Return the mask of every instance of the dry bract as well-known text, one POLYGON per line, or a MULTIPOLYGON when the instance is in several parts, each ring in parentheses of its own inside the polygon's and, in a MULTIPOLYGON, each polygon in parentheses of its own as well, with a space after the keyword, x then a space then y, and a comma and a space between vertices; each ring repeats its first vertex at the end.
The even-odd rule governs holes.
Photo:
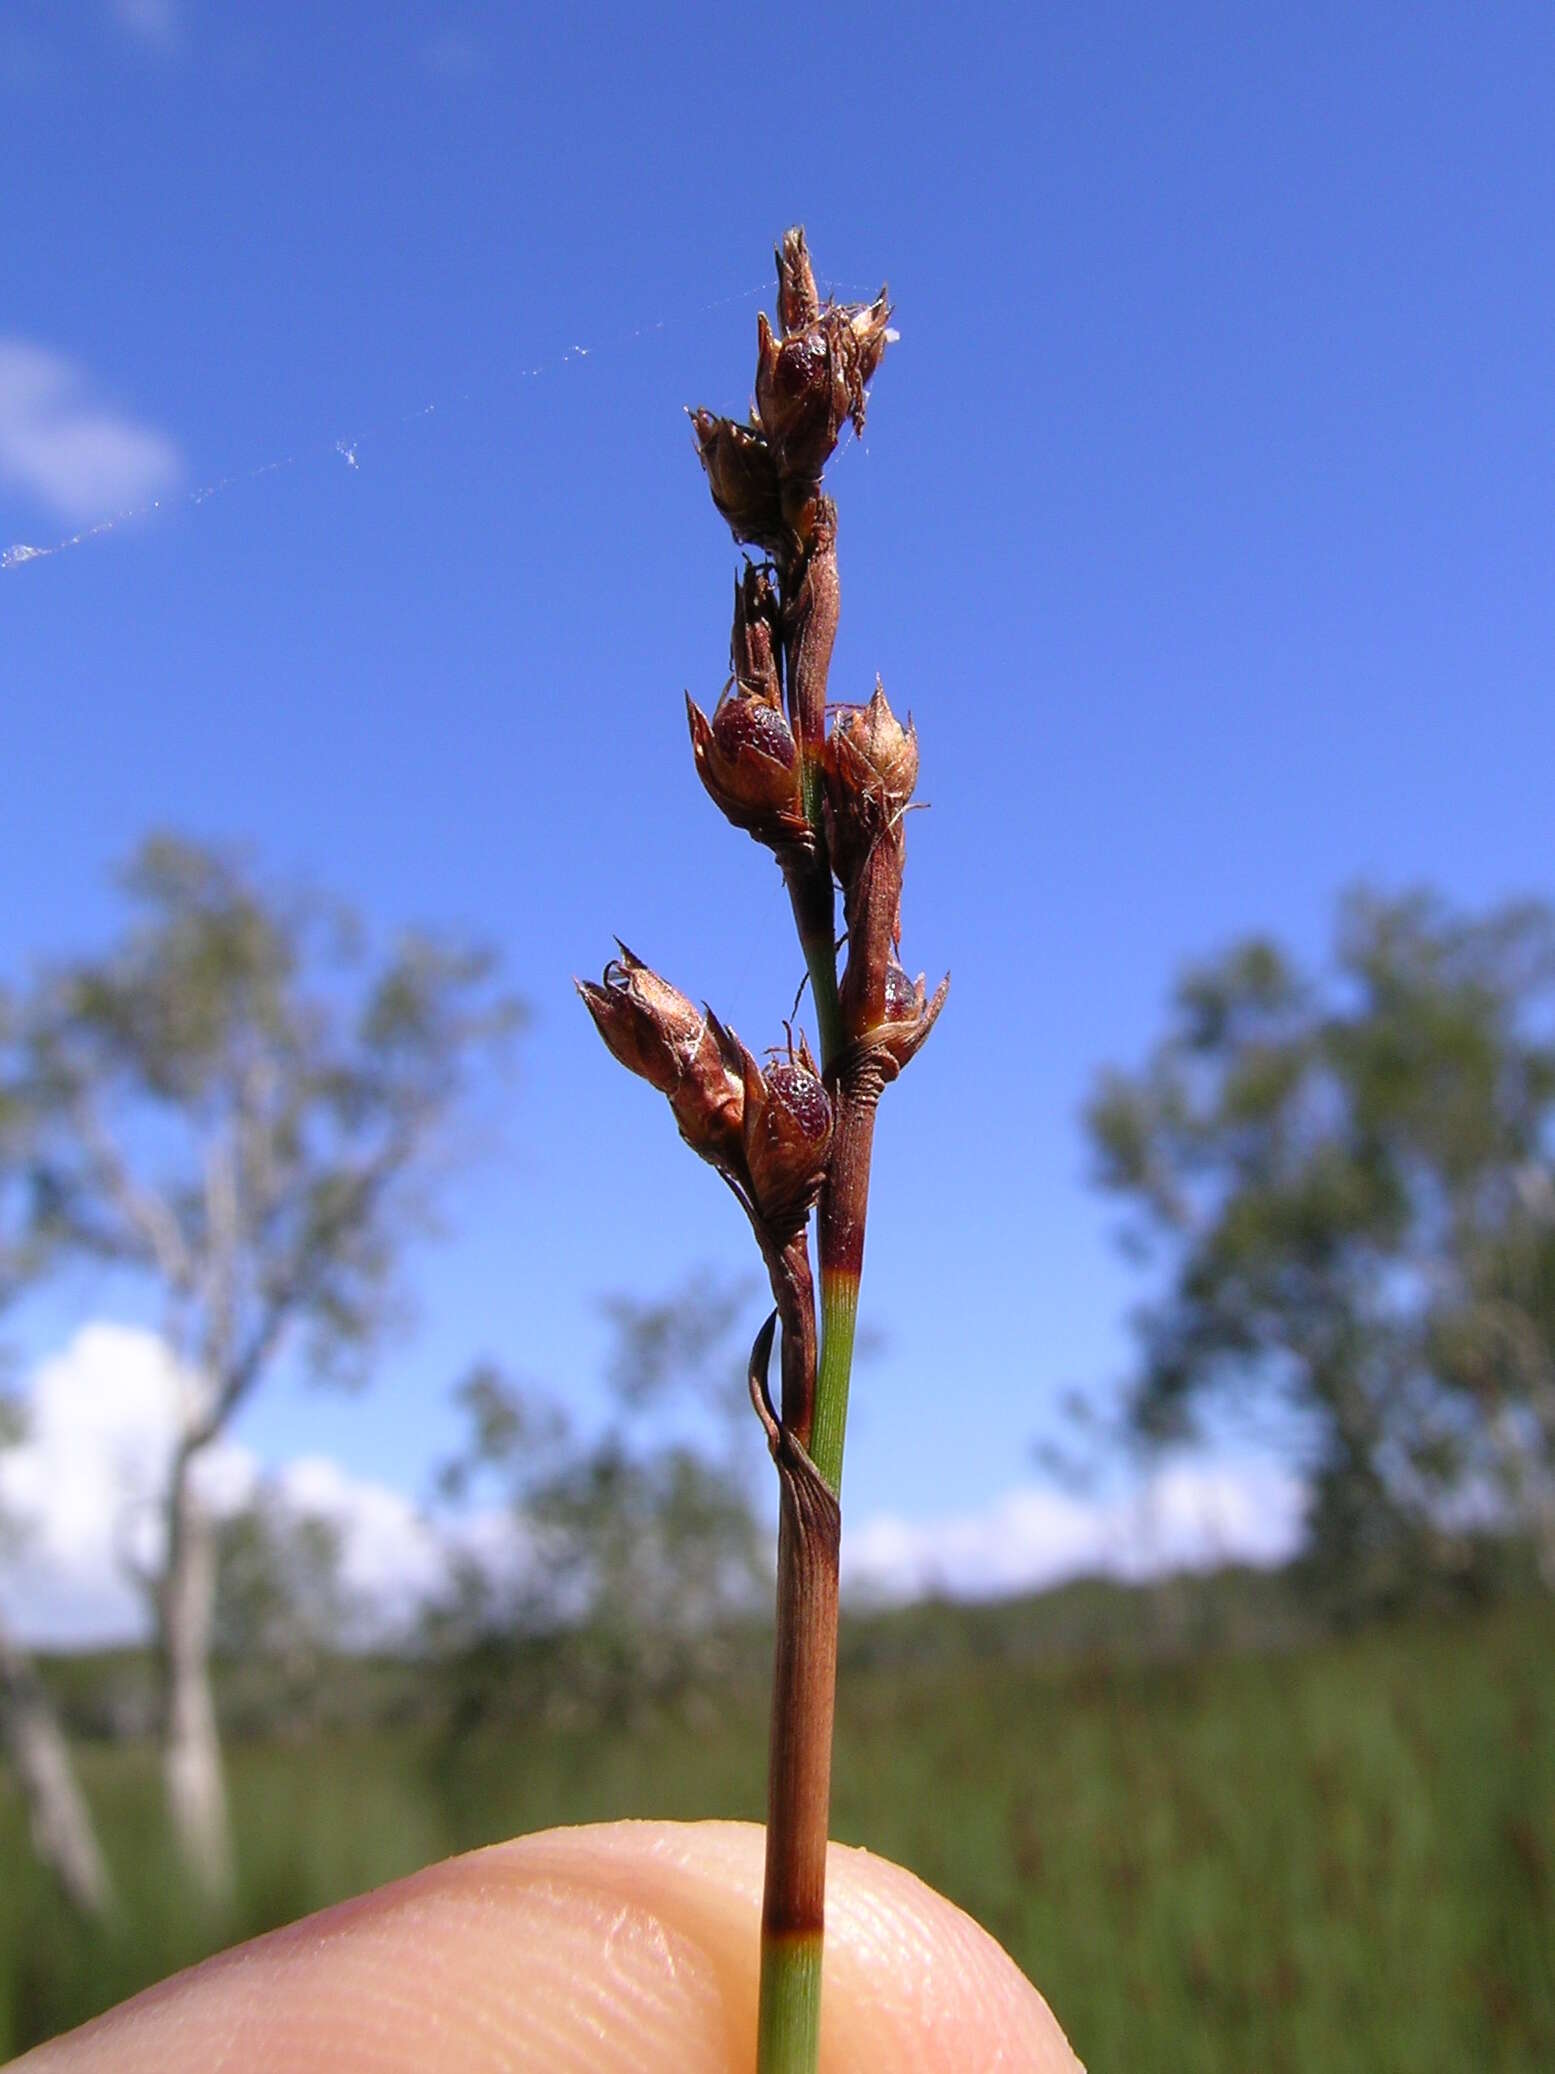
POLYGON ((690 413, 698 442, 698 450, 715 504, 737 538, 778 553, 787 537, 776 463, 765 439, 749 427, 699 408, 690 413))
POLYGON ((803 806, 798 749, 779 701, 769 694, 730 685, 721 698, 711 722, 688 697, 687 710, 696 767, 706 789, 730 821, 773 849, 809 845, 810 833, 803 806))
POLYGON ((668 1097, 682 1136, 700 1155, 721 1167, 737 1155, 743 1119, 745 1080, 741 1058, 728 1054, 726 1034, 713 1019, 622 945, 620 957, 606 966, 602 984, 575 982, 604 1041, 619 1061, 668 1097))
POLYGON ((748 1059, 746 1086, 744 1148, 752 1195, 760 1214, 780 1231, 807 1214, 824 1180, 833 1127, 832 1104, 802 1038, 799 1053, 788 1061, 771 1065, 763 1075, 748 1059))
POLYGON ((831 737, 833 744, 846 743, 857 760, 856 768, 872 775, 894 809, 900 809, 912 797, 918 774, 919 758, 916 733, 910 714, 904 728, 892 711, 879 679, 867 705, 838 709, 831 737))
POLYGON ((861 1035, 860 1048, 890 1061, 892 1078, 917 1054, 933 1026, 948 994, 949 976, 943 978, 931 999, 927 995, 925 974, 912 981, 903 968, 893 962, 887 971, 885 985, 885 1010, 882 1022, 861 1035))
POLYGON ((772 448, 781 478, 817 482, 847 419, 861 432, 865 421, 866 390, 890 338, 890 307, 885 289, 872 305, 820 305, 802 232, 788 234, 777 254, 779 273, 778 313, 784 336, 775 338, 764 312, 758 315, 757 416, 772 448))
POLYGON ((779 659, 781 651, 781 621, 779 601, 767 569, 748 563, 742 576, 736 579, 735 602, 730 659, 733 676, 742 691, 759 694, 774 704, 781 705, 782 681, 779 659))

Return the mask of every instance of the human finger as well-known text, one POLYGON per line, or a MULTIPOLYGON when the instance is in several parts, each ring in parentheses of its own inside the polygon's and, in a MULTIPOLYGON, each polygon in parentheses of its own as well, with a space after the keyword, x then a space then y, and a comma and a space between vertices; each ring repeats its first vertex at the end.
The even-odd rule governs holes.
MULTIPOLYGON (((208 1960, 23 2059, 28 2074, 252 2074, 734 2074, 753 2068, 763 1831, 749 1824, 640 1822, 548 1831, 456 1858, 208 1960)), ((835 1844, 829 1852, 821 2074, 974 2074, 990 2069, 1076 2074, 1077 2062, 1046 2004, 999 1946, 967 1916, 900 1866, 835 1844)))

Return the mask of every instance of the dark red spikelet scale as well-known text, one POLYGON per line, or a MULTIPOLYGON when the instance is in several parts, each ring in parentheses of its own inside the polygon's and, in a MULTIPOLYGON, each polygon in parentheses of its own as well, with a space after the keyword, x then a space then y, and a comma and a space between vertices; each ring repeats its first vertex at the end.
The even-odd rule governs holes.
POLYGON ((754 749, 785 769, 791 769, 796 761, 797 749, 789 726, 781 712, 759 699, 735 698, 726 700, 717 711, 713 723, 713 738, 721 753, 733 760, 743 748, 754 749))
POLYGON ((823 1083, 814 1075, 797 1066, 778 1065, 768 1070, 765 1077, 772 1100, 781 1104, 786 1114, 805 1137, 819 1142, 828 1136, 832 1121, 831 1105, 823 1083))

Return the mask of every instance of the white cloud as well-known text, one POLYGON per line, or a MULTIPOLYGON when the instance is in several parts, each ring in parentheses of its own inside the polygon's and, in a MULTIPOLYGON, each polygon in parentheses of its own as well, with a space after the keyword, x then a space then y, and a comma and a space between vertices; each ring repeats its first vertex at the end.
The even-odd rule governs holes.
MULTIPOLYGON (((0 1520, 24 1527, 17 1546, 0 1548, 0 1610, 26 1642, 68 1646, 141 1637, 147 1632, 146 1605, 127 1574, 126 1557, 147 1565, 161 1546, 157 1499, 165 1483, 184 1379, 154 1333, 96 1322, 81 1328, 61 1353, 39 1364, 28 1381, 29 1430, 21 1444, 0 1452, 0 1520)), ((1034 1589, 1086 1571, 1136 1578, 1233 1560, 1275 1564, 1294 1552, 1305 1490, 1294 1472, 1266 1459, 1221 1456, 1169 1463, 1131 1494, 1092 1499, 1034 1485, 1011 1489, 983 1507, 927 1520, 882 1513, 848 1526, 843 1545, 844 1582, 849 1595, 900 1600, 930 1591, 974 1598, 1034 1589)), ((430 1522, 401 1490, 353 1475, 336 1460, 312 1454, 272 1469, 268 1481, 291 1511, 330 1520, 341 1536, 342 1578, 366 1631, 393 1630, 440 1589, 455 1550, 502 1578, 521 1574, 528 1550, 511 1515, 498 1509, 430 1522)), ((252 1498, 263 1472, 249 1449, 221 1441, 202 1463, 202 1489, 218 1512, 233 1511, 252 1498)))
MULTIPOLYGON (((157 1336, 133 1328, 97 1323, 80 1328, 63 1352, 39 1364, 24 1393, 29 1412, 26 1439, 0 1454, 0 1514, 20 1531, 19 1545, 0 1571, 0 1605, 27 1639, 80 1643, 138 1634, 145 1629, 146 1605, 130 1578, 126 1559, 143 1564, 157 1547, 156 1499, 165 1479, 183 1379, 157 1336)), ((222 1444, 208 1459, 208 1489, 225 1497, 252 1487, 254 1469, 245 1452, 222 1444)))
MULTIPOLYGON (((22 1443, 0 1453, 0 1517, 21 1531, 0 1560, 0 1609, 25 1641, 68 1646, 142 1637, 147 1631, 147 1606, 128 1575, 126 1559, 143 1566, 155 1559, 162 1541, 156 1502, 166 1483, 183 1379, 158 1336, 139 1329, 95 1322, 78 1330, 63 1352, 39 1364, 24 1390, 29 1426, 22 1443)), ((404 1494, 351 1474, 332 1460, 312 1455, 286 1463, 270 1479, 283 1503, 298 1514, 320 1516, 339 1528, 343 1579, 368 1629, 394 1624, 426 1599, 443 1580, 449 1543, 404 1494)), ((225 1441, 214 1444, 201 1463, 201 1486, 209 1505, 222 1514, 250 1501, 261 1479, 261 1465, 247 1448, 225 1441)), ((506 1554, 501 1523, 481 1515, 460 1524, 456 1541, 499 1569, 506 1554)))
POLYGON ((154 49, 170 53, 176 46, 179 38, 178 12, 174 0, 109 0, 110 12, 120 27, 133 38, 154 49))
POLYGON ((921 1521, 883 1513, 848 1528, 842 1545, 845 1586, 866 1595, 903 1599, 930 1591, 976 1598, 1039 1588, 1069 1576, 1098 1572, 1136 1578, 1234 1561, 1273 1564, 1295 1552, 1305 1491, 1298 1477, 1278 1464, 1249 1459, 1179 1462, 1163 1467, 1135 1493, 1103 1499, 1078 1496, 1035 1485, 1015 1488, 975 1511, 921 1521))
POLYGON ((384 1485, 355 1478, 329 1457, 313 1456, 296 1459, 277 1472, 273 1480, 282 1500, 295 1514, 323 1519, 338 1529, 341 1540, 341 1580, 348 1594, 361 1604, 368 1620, 387 1621, 432 1597, 446 1578, 446 1547, 441 1537, 407 1496, 384 1485))
POLYGON ((84 374, 72 361, 40 345, 15 337, 0 337, 0 481, 35 495, 69 521, 103 517, 171 489, 181 473, 181 458, 175 444, 164 434, 94 400, 84 374))

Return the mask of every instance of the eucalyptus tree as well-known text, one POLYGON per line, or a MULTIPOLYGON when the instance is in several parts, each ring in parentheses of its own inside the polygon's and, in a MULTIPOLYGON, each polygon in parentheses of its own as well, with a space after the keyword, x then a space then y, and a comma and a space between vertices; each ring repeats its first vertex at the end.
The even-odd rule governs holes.
POLYGON ((284 1357, 295 1357, 312 1377, 356 1382, 402 1294, 406 1245, 430 1220, 457 1136, 457 1120, 520 1011, 499 986, 488 952, 417 932, 374 954, 350 914, 311 895, 275 891, 236 853, 161 834, 142 844, 121 877, 130 912, 124 932, 104 953, 44 968, 17 997, 7 1090, 28 1150, 19 1256, 30 1279, 85 1259, 152 1291, 178 1381, 175 1429, 159 1506, 161 1533, 149 1582, 162 1672, 164 1765, 170 1813, 188 1867, 213 1898, 231 1891, 231 1841, 210 1670, 218 1550, 199 1465, 284 1357))
MULTIPOLYGON (((0 1737, 26 1813, 34 1848, 70 1902, 85 1916, 107 1914, 113 1899, 108 1873, 88 1808, 75 1777, 68 1746, 45 1685, 29 1656, 0 1614, 0 1737)), ((0 1395, 0 1449, 25 1435, 23 1409, 7 1396, 0 1395)), ((0 1515, 0 1549, 25 1531, 25 1523, 0 1515)))
POLYGON ((733 1343, 751 1286, 701 1271, 663 1299, 646 1302, 615 1294, 603 1306, 612 1330, 599 1423, 579 1424, 561 1393, 539 1391, 486 1362, 471 1369, 455 1390, 465 1436, 458 1453, 441 1467, 439 1485, 444 1500, 497 1492, 509 1508, 518 1558, 507 1576, 474 1566, 456 1577, 453 1601, 434 1609, 429 1627, 468 1680, 488 1669, 510 1685, 522 1675, 527 1705, 627 1720, 664 1705, 705 1711, 738 1657, 761 1584, 765 1551, 748 1484, 752 1455, 744 1352, 733 1343))
POLYGON ((1136 1427, 1165 1440, 1184 1435, 1210 1405, 1282 1404, 1309 1451, 1308 1555, 1316 1572, 1350 1601, 1394 1597, 1431 1569, 1464 1563, 1489 1532, 1524 1532, 1555 1586, 1555 913, 1536 901, 1463 916, 1426 892, 1388 899, 1358 892, 1344 903, 1328 969, 1306 972, 1271 939, 1252 939, 1188 973, 1175 991, 1166 1032, 1139 1070, 1104 1074, 1088 1112, 1102 1182, 1132 1206, 1131 1238, 1159 1262, 1159 1289, 1139 1314, 1140 1359, 1130 1402, 1136 1427))
MULTIPOLYGON (((91 1817, 75 1776, 65 1738, 45 1686, 26 1650, 0 1613, 0 1738, 27 1815, 34 1848, 73 1905, 86 1915, 100 1916, 112 1905, 111 1885, 91 1817)), ((7 1087, 0 1085, 0 1309, 23 1279, 20 1198, 24 1190, 19 1105, 7 1087)), ((0 1471, 5 1450, 26 1438, 26 1407, 0 1384, 0 1471)), ((5 1479, 0 1475, 0 1559, 25 1537, 29 1521, 11 1515, 5 1506, 5 1479)), ((0 993, 0 1043, 8 1038, 12 1020, 9 999, 0 993)))

